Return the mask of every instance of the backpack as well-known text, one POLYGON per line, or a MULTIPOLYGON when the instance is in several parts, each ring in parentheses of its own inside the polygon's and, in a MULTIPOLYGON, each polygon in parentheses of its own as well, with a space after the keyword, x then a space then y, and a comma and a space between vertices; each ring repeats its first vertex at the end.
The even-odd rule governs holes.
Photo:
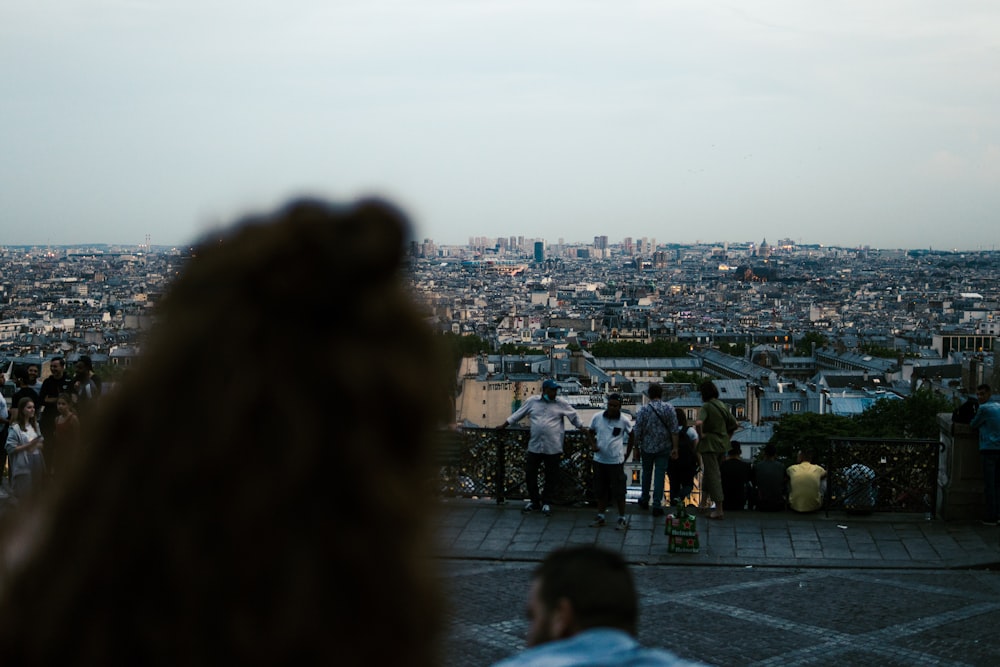
POLYGON ((979 405, 978 401, 974 398, 969 398, 952 412, 952 423, 969 424, 977 412, 979 405))

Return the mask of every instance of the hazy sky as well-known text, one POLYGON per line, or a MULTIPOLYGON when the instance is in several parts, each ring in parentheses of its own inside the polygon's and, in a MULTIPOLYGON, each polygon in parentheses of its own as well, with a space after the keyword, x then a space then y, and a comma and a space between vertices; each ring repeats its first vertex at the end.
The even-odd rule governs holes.
POLYGON ((182 244, 242 214, 269 210, 293 195, 308 194, 341 200, 365 194, 387 195, 412 216, 418 237, 465 244, 470 236, 520 236, 569 241, 646 236, 673 242, 762 240, 882 247, 1000 248, 1000 2, 993 0, 767 0, 763 1, 411 0, 32 0, 0 4, 0 244, 104 242, 182 244))

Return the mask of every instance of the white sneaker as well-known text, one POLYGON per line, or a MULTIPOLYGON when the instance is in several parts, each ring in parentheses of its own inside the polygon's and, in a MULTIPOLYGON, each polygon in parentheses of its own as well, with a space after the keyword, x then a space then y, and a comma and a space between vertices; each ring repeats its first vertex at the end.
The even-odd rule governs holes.
POLYGON ((589 525, 591 527, 602 527, 606 525, 605 515, 601 514, 597 514, 595 518, 589 525))
POLYGON ((620 516, 616 522, 615 529, 619 531, 627 530, 628 526, 628 520, 624 516, 620 516))
POLYGON ((546 504, 543 504, 541 510, 544 516, 551 516, 552 512, 550 505, 546 504))

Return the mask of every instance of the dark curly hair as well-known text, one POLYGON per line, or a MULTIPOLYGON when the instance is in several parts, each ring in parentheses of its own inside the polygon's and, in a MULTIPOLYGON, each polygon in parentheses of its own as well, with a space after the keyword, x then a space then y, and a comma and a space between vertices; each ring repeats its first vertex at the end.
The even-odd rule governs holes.
POLYGON ((385 202, 367 200, 344 206, 298 200, 269 216, 253 218, 201 243, 163 301, 139 365, 97 408, 86 454, 35 507, 24 510, 4 536, 4 569, 0 589, 0 638, 5 664, 435 664, 442 614, 430 558, 428 461, 433 429, 448 419, 447 363, 404 286, 400 268, 409 228, 403 215, 385 202), (268 376, 263 358, 282 368, 296 359, 308 364, 297 387, 268 376))

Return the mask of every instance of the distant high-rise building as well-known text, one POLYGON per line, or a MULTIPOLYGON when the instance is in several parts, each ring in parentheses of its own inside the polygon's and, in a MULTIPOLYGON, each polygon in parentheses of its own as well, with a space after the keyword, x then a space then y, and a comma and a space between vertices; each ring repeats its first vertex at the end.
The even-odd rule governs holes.
POLYGON ((605 234, 600 236, 594 236, 594 248, 602 251, 607 249, 608 245, 608 238, 605 234))
POLYGON ((534 244, 534 262, 540 263, 544 261, 544 242, 540 241, 536 241, 534 244))
POLYGON ((634 251, 633 240, 631 237, 625 237, 623 240, 623 252, 627 255, 634 255, 634 251))

